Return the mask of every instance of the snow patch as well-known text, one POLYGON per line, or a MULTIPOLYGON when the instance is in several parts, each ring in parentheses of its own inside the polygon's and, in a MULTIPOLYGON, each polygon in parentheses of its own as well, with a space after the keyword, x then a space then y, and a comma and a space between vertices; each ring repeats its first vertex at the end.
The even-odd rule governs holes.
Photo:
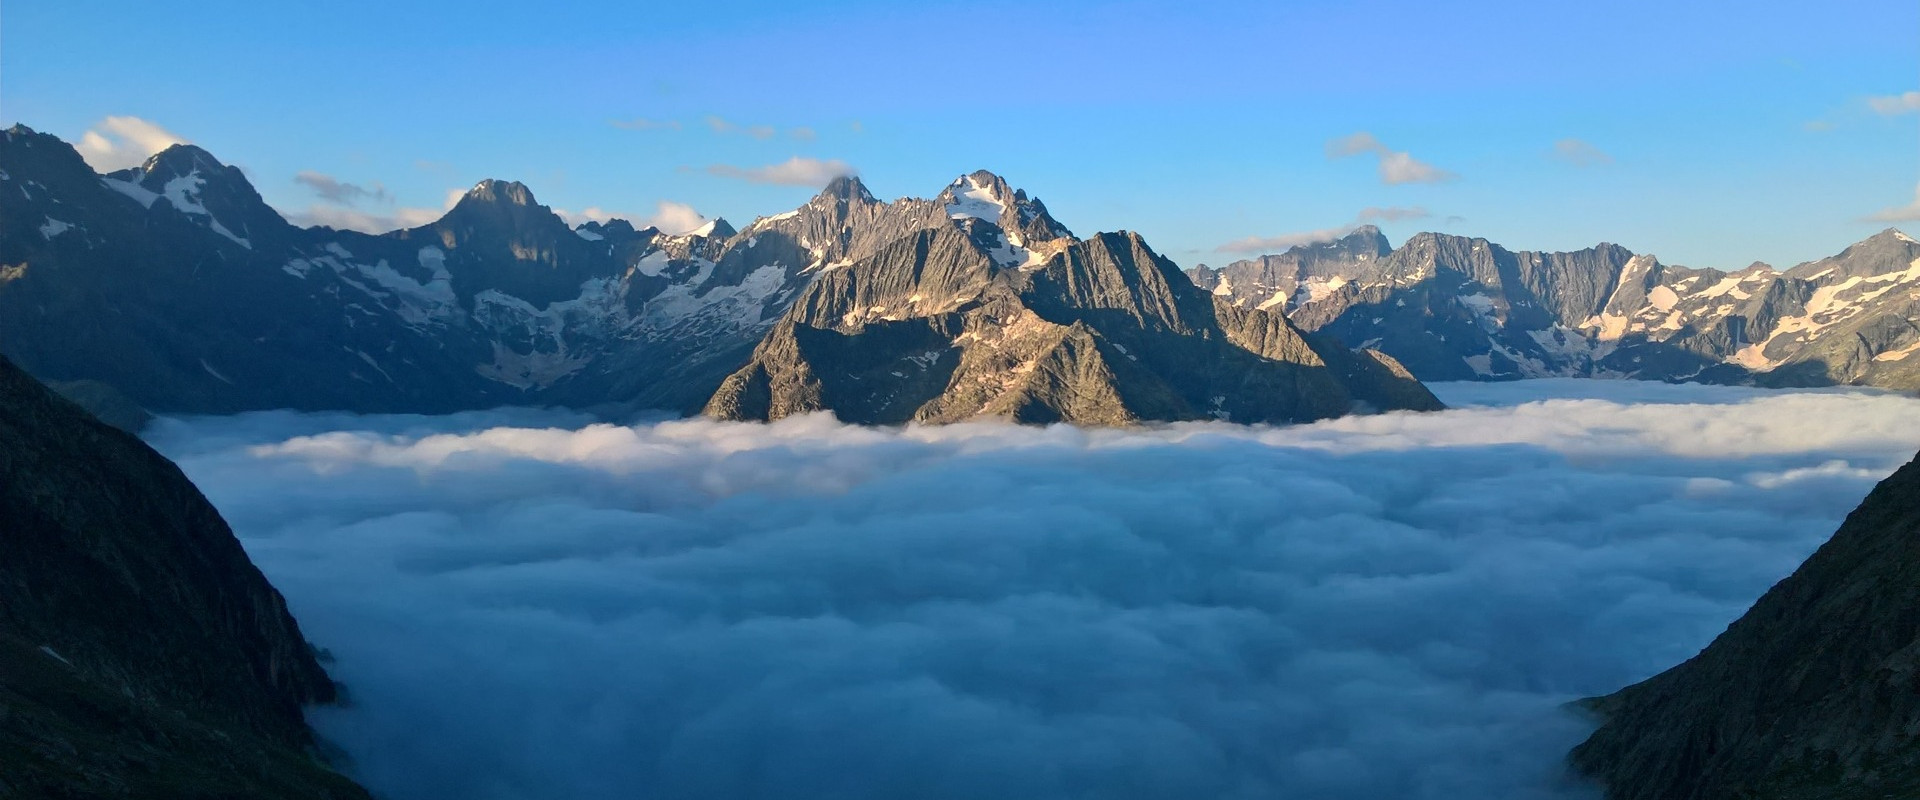
POLYGON ((218 234, 250 250, 250 241, 234 233, 225 226, 206 209, 200 199, 200 191, 205 182, 197 169, 185 175, 171 179, 163 186, 162 195, 174 208, 187 215, 207 217, 208 227, 218 234))
POLYGON ((160 195, 134 182, 113 178, 102 178, 102 183, 108 187, 125 195, 132 199, 143 207, 150 209, 160 195))
POLYGON ((198 361, 206 372, 215 378, 231 385, 238 385, 230 379, 218 371, 203 358, 198 361))
POLYGON ((604 235, 583 228, 576 229, 575 233, 584 240, 596 242, 604 240, 604 235))
POLYGON ((71 662, 48 645, 42 645, 37 649, 42 653, 65 664, 70 667, 73 666, 71 662))
POLYGON ((757 219, 749 228, 754 229, 769 225, 773 223, 797 217, 800 213, 798 209, 782 213, 757 219))
POLYGON ((747 329, 763 323, 769 300, 778 293, 786 278, 786 269, 779 263, 762 267, 747 275, 738 285, 716 286, 701 294, 694 293, 711 275, 715 264, 701 260, 701 270, 690 282, 671 286, 648 301, 642 313, 646 322, 654 332, 664 334, 690 324, 702 330, 715 329, 726 331, 747 329))
POLYGON ((199 190, 204 184, 204 180, 197 169, 187 174, 168 181, 163 187, 162 194, 177 210, 187 214, 211 216, 199 199, 199 190))
POLYGON ((1883 362, 1889 362, 1902 361, 1920 349, 1920 340, 1899 349, 1886 351, 1878 354, 1872 360, 1883 362))
POLYGON ((72 224, 46 216, 46 222, 38 228, 44 239, 49 240, 73 228, 72 224))
POLYGON ((970 176, 964 176, 953 183, 950 189, 955 199, 944 207, 950 219, 975 218, 997 223, 1006 210, 1006 204, 996 196, 990 186, 983 186, 970 176))
POLYGON ((665 250, 657 250, 646 255, 634 264, 633 270, 641 275, 649 277, 658 277, 669 266, 671 258, 665 250))

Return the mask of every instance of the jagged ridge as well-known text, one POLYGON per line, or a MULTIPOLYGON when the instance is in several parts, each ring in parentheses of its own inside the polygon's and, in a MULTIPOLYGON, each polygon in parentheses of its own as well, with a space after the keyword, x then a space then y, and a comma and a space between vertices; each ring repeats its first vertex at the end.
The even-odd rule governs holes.
POLYGON ((1920 390, 1920 336, 1920 245, 1897 231, 1884 231, 1831 258, 1780 271, 1760 263, 1734 273, 1669 266, 1609 243, 1573 253, 1510 251, 1486 240, 1430 233, 1417 235, 1396 251, 1371 227, 1345 238, 1213 269, 1199 266, 1191 272, 1197 283, 1236 304, 1284 311, 1302 328, 1377 347, 1404 361, 1422 379, 1441 380, 1570 376, 1802 385, 1857 384, 1920 390))

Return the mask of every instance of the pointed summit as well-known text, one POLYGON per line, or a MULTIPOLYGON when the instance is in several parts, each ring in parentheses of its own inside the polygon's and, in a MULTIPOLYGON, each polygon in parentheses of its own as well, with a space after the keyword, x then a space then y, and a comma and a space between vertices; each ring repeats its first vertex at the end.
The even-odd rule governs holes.
POLYGON ((1862 242, 1895 242, 1907 245, 1920 244, 1917 240, 1896 228, 1889 227, 1862 242))
POLYGON ((1337 240, 1308 246, 1312 248, 1330 251, 1336 251, 1345 256, 1369 255, 1375 257, 1384 257, 1391 253, 1392 249, 1389 241, 1377 226, 1365 223, 1337 240))
POLYGON ((738 232, 728 221, 721 217, 716 217, 685 235, 696 237, 715 239, 729 239, 738 232))
POLYGON ((252 249, 254 238, 281 235, 288 226, 281 216, 267 205, 239 168, 225 164, 200 147, 183 143, 170 146, 148 158, 142 166, 112 173, 106 176, 109 185, 151 209, 161 204, 192 218, 243 248, 252 249))
POLYGON ((815 198, 845 202, 871 203, 877 201, 861 180, 857 176, 847 175, 834 178, 815 198))
POLYGON ((518 206, 539 206, 528 186, 516 181, 507 181, 495 179, 486 179, 475 185, 463 198, 461 202, 473 201, 518 206))
POLYGON ((543 237, 557 236, 558 232, 571 230, 560 217, 545 206, 539 204, 528 187, 517 181, 488 179, 479 182, 460 199, 433 227, 455 231, 457 239, 464 240, 478 234, 488 237, 513 237, 534 234, 543 237))
POLYGON ((955 220, 978 219, 993 223, 1006 232, 1013 244, 1022 245, 1072 237, 1072 232, 1052 218, 1041 201, 1021 190, 1014 190, 1004 178, 988 170, 979 170, 956 178, 935 200, 943 205, 948 217, 955 220))
POLYGON ((1911 268, 1916 258, 1920 258, 1920 242, 1895 228, 1889 228, 1853 244, 1834 256, 1797 266, 1787 271, 1788 276, 1807 277, 1824 274, 1844 279, 1853 277, 1870 278, 1904 272, 1911 268))
POLYGON ((146 176, 157 176, 166 179, 188 175, 195 171, 211 174, 220 174, 230 170, 237 174, 238 170, 221 162, 206 150, 195 145, 183 143, 172 145, 148 158, 139 169, 146 176))

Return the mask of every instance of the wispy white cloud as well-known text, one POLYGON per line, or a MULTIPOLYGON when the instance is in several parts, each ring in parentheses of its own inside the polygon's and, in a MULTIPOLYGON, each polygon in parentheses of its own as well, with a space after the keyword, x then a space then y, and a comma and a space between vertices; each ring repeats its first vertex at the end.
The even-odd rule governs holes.
POLYGON ((97 171, 105 173, 139 166, 149 157, 173 145, 187 143, 186 139, 148 120, 132 116, 109 116, 84 133, 75 148, 85 161, 97 171))
POLYGON ((628 130, 644 131, 649 130, 682 130, 682 124, 677 120, 657 120, 637 117, 635 118, 610 120, 612 127, 628 130))
POLYGON ((343 205, 327 204, 315 204, 301 211, 283 213, 290 223, 305 227, 321 226, 373 234, 419 227, 437 221, 465 195, 466 190, 455 188, 448 190, 440 208, 418 207, 401 207, 385 213, 368 211, 343 205))
POLYGON ((1580 167, 1602 166, 1613 163, 1614 159, 1607 153, 1587 142, 1572 137, 1556 141, 1552 153, 1552 158, 1580 167))
POLYGON ((289 222, 304 227, 321 226, 372 234, 378 234, 396 230, 419 227, 434 222, 444 214, 444 210, 425 208, 400 208, 390 213, 376 213, 343 206, 315 204, 303 211, 286 214, 289 222))
POLYGON ((576 227, 590 221, 604 223, 614 219, 623 219, 641 229, 651 226, 667 234, 679 234, 692 231, 707 223, 707 218, 690 205, 673 201, 660 201, 652 214, 641 214, 611 211, 598 207, 590 207, 578 212, 561 209, 553 210, 571 225, 576 227))
POLYGON ((1864 219, 1874 222, 1913 222, 1920 221, 1920 186, 1916 186, 1915 199, 1909 204, 1902 206, 1889 207, 1869 215, 1864 219))
POLYGON ((369 187, 339 180, 332 176, 313 171, 303 171, 294 176, 294 182, 307 187, 324 200, 339 205, 354 206, 363 200, 384 203, 392 203, 393 197, 381 183, 375 182, 369 187))
POLYGON ((1867 103, 1874 112, 1884 115, 1899 115, 1920 111, 1920 91, 1910 91, 1899 94, 1884 96, 1876 96, 1868 98, 1867 103))
POLYGON ((1391 222, 1415 219, 1423 219, 1433 216, 1425 207, 1368 207, 1361 210, 1357 216, 1358 222, 1362 224, 1369 222, 1382 221, 1391 222))
POLYGON ((838 159, 824 160, 796 156, 777 164, 752 168, 721 164, 710 165, 705 169, 709 174, 719 177, 742 180, 753 183, 815 187, 823 186, 834 178, 856 174, 855 170, 847 163, 838 159))
POLYGON ((1361 155, 1373 155, 1377 159, 1379 174, 1383 183, 1390 185, 1417 183, 1439 183, 1456 179, 1459 175, 1414 158, 1409 152, 1392 150, 1369 132, 1363 131, 1329 141, 1327 148, 1328 157, 1337 159, 1361 155))
POLYGON ((1349 235, 1364 225, 1379 221, 1388 222, 1429 218, 1432 214, 1424 207, 1368 207, 1360 211, 1353 222, 1336 227, 1268 236, 1251 236, 1225 243, 1215 248, 1215 252, 1233 254, 1278 253, 1296 247, 1333 241, 1349 235))
POLYGON ((1215 252, 1237 254, 1270 253, 1283 252, 1292 248, 1336 240, 1349 234, 1355 229, 1350 226, 1336 227, 1267 236, 1251 236, 1225 243, 1215 248, 1215 252))
MULTIPOLYGON (((781 134, 780 128, 767 124, 746 124, 715 115, 706 115, 702 121, 711 132, 720 135, 739 133, 761 140, 770 140, 781 134)), ((812 141, 817 139, 817 130, 808 126, 797 126, 786 129, 786 135, 798 141, 812 141)), ((673 123, 676 128, 679 124, 673 123)))

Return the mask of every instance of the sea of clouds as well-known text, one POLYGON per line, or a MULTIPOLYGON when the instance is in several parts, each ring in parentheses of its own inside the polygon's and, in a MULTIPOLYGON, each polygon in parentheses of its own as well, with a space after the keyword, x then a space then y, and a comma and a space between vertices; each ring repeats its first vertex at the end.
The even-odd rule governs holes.
POLYGON ((1693 654, 1820 544, 1870 487, 1920 448, 1920 401, 1881 393, 1797 392, 1587 381, 1438 386, 1455 411, 1353 418, 1285 429, 1197 423, 1128 431, 974 425, 884 430, 842 426, 824 415, 759 426, 694 420, 616 427, 565 412, 509 411, 426 417, 269 413, 160 421, 151 437, 215 500, 348 688, 353 705, 311 714, 365 784, 392 800, 547 798, 1356 798, 1574 798, 1594 795, 1565 780, 1562 757, 1591 727, 1562 704, 1644 678, 1693 654))

